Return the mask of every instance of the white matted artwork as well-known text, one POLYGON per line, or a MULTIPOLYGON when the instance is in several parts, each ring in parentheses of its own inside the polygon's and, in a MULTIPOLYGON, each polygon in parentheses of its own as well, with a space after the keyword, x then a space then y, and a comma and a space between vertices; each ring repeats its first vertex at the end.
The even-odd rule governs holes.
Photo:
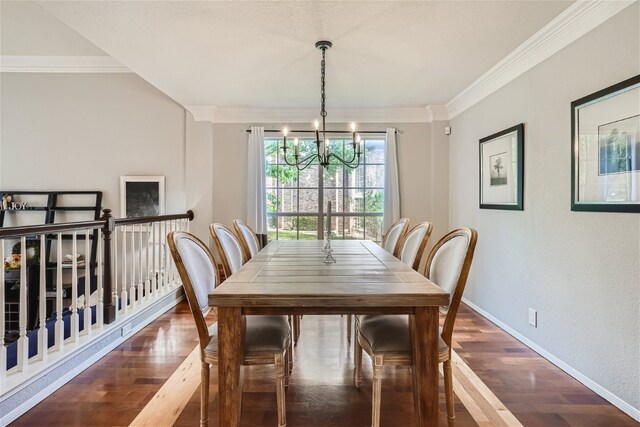
POLYGON ((640 212, 640 75, 580 99, 572 103, 572 211, 640 212))
POLYGON ((121 218, 127 218, 164 215, 165 203, 165 181, 164 176, 120 176, 120 194, 121 218))
POLYGON ((523 162, 524 124, 520 124, 487 137, 480 140, 480 173, 479 182, 480 208, 489 209, 523 210, 523 162))

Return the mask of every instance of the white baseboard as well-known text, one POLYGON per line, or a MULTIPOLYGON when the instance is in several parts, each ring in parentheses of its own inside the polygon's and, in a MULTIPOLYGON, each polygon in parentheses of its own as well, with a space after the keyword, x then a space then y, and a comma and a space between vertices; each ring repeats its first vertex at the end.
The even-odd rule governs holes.
POLYGON ((571 376, 591 390, 631 417, 640 423, 640 409, 634 407, 617 396, 574 368, 521 334, 467 299, 463 297, 462 301, 475 311, 529 347, 550 362, 571 376))
MULTIPOLYGON (((176 305, 184 299, 184 293, 179 293, 177 297, 169 298, 171 294, 167 295, 133 317, 125 319, 128 323, 136 317, 140 317, 150 310, 152 310, 158 315, 145 318, 133 328, 129 334, 119 337, 60 377, 27 400, 23 402, 9 413, 0 415, 0 427, 4 427, 18 418, 60 388, 65 384, 88 368, 142 329, 168 310, 176 305)), ((120 329, 119 327, 113 330, 119 334, 120 329)), ((72 353, 66 357, 71 357, 76 354, 72 353)), ((37 377, 36 379, 29 382, 37 381, 37 377)))

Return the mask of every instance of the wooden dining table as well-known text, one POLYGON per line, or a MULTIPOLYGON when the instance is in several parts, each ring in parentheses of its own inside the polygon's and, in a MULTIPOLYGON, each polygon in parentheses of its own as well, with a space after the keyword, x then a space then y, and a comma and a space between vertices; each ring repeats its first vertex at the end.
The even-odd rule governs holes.
POLYGON ((218 309, 218 359, 219 401, 219 426, 238 427, 240 420, 241 396, 240 374, 242 347, 242 315, 289 314, 412 314, 410 323, 412 340, 414 404, 418 426, 438 426, 438 342, 439 324, 438 307, 449 304, 449 294, 371 241, 361 240, 340 240, 331 242, 335 263, 325 265, 323 249, 325 241, 272 241, 209 295, 209 305, 218 309))

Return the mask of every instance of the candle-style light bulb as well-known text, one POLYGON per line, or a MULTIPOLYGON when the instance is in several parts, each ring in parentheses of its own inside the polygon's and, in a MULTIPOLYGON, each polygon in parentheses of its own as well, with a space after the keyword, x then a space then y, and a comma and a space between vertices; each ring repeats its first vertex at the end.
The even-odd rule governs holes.
POLYGON ((351 122, 352 138, 352 143, 354 151, 356 151, 356 133, 355 135, 356 124, 355 122, 351 122))
POLYGON ((320 145, 319 130, 319 121, 317 120, 315 120, 314 123, 315 130, 316 142, 319 146, 320 145))
POLYGON ((283 136, 283 143, 284 149, 286 152, 287 146, 287 139, 288 131, 287 127, 284 127, 283 132, 282 130, 283 136))
POLYGON ((299 155, 299 140, 300 139, 296 138, 294 140, 295 154, 296 159, 299 155))

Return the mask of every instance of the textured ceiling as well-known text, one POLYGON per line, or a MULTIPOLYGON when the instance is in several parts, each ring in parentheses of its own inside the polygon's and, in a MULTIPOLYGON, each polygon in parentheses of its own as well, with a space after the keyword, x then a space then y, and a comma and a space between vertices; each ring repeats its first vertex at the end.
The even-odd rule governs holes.
POLYGON ((570 5, 570 1, 440 1, 436 2, 374 1, 335 2, 299 1, 138 1, 103 2, 99 1, 40 1, 40 5, 98 47, 184 105, 215 105, 219 107, 278 108, 313 108, 319 105, 320 52, 313 46, 318 39, 329 39, 335 46, 327 52, 327 86, 328 108, 362 108, 422 107, 431 104, 444 104, 570 5))

